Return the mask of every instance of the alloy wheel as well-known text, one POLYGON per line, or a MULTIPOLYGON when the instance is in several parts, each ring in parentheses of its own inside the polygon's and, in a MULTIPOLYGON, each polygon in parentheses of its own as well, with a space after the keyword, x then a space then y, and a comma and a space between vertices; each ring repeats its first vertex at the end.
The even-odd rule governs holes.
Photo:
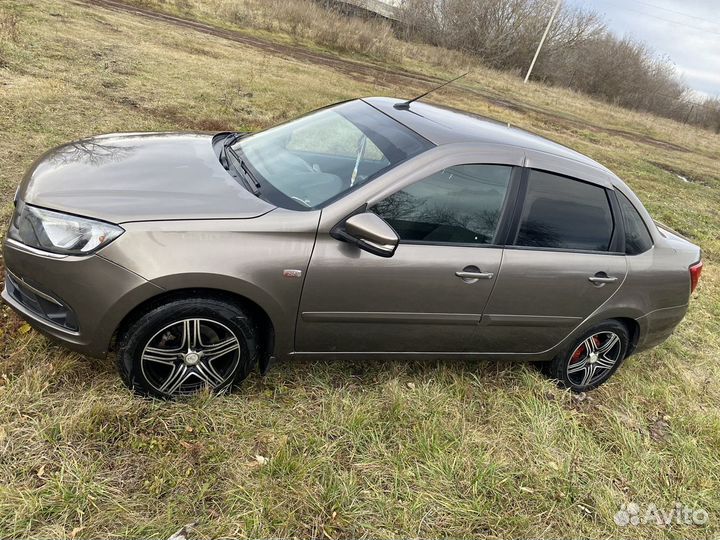
POLYGON ((602 379, 607 373, 615 367, 619 360, 622 348, 621 338, 614 332, 610 331, 602 331, 592 335, 579 344, 573 352, 566 369, 568 379, 574 384, 580 387, 591 385, 602 379))
POLYGON ((140 361, 142 372, 145 378, 158 392, 169 395, 186 395, 194 393, 204 387, 208 387, 214 390, 222 387, 231 380, 237 368, 241 355, 240 343, 235 333, 223 324, 213 320, 201 318, 190 318, 181 320, 168 325, 155 334, 145 345, 140 361))

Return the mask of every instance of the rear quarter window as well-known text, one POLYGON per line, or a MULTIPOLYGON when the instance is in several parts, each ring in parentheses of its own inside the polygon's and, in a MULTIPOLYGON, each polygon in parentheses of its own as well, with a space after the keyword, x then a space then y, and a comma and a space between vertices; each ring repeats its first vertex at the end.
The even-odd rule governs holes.
POLYGON ((623 221, 625 232, 625 252, 629 255, 636 255, 648 251, 653 245, 652 238, 644 221, 637 210, 628 198, 616 189, 616 193, 623 217, 623 221))

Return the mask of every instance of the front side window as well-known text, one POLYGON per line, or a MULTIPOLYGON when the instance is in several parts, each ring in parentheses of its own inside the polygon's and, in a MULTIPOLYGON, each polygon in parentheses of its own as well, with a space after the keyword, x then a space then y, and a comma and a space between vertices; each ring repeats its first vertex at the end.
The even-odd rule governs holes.
POLYGON ((531 170, 528 180, 528 186, 518 232, 514 244, 520 246, 597 251, 607 251, 610 245, 614 224, 609 202, 605 189, 596 185, 540 171, 531 170))
POLYGON ((398 164, 431 148, 432 144, 399 123, 362 101, 352 101, 316 112, 257 134, 240 139, 233 147, 252 170, 259 183, 260 195, 276 205, 296 209, 321 207, 352 189, 389 170, 398 164))
POLYGON ((460 165, 445 169, 410 185, 378 203, 371 209, 391 225, 403 241, 437 243, 490 244, 494 241, 512 172, 512 166, 496 165, 460 165))
POLYGON ((644 221, 636 209, 628 198, 618 190, 616 192, 623 216, 623 221, 625 232, 625 252, 629 255, 634 255, 642 253, 649 250, 652 246, 652 239, 644 221))

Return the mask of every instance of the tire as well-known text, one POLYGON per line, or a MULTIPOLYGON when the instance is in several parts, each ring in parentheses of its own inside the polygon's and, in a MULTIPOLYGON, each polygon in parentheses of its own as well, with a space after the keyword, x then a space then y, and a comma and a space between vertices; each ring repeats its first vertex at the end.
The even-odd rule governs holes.
POLYGON ((566 388, 577 393, 593 390, 608 380, 619 367, 624 359, 628 350, 629 336, 627 328, 621 323, 617 321, 608 321, 590 329, 573 342, 568 349, 543 366, 543 372, 550 378, 556 381, 561 388, 566 388))
POLYGON ((186 298, 172 301, 154 308, 142 315, 121 332, 118 339, 117 366, 123 382, 132 390, 141 395, 169 399, 193 394, 207 386, 214 392, 224 392, 244 379, 257 364, 259 339, 256 326, 248 314, 236 304, 213 298, 186 298))

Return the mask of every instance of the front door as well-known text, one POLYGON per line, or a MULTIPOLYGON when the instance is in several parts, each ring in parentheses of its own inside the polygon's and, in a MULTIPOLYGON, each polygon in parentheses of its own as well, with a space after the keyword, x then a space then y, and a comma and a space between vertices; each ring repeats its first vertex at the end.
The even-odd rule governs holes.
POLYGON ((318 238, 309 266, 301 300, 296 336, 296 350, 303 352, 477 352, 487 347, 479 327, 483 311, 498 277, 503 251, 495 242, 505 206, 513 167, 498 165, 460 165, 439 171, 396 192, 370 208, 394 228, 402 241, 391 258, 379 257, 325 235, 318 238))

